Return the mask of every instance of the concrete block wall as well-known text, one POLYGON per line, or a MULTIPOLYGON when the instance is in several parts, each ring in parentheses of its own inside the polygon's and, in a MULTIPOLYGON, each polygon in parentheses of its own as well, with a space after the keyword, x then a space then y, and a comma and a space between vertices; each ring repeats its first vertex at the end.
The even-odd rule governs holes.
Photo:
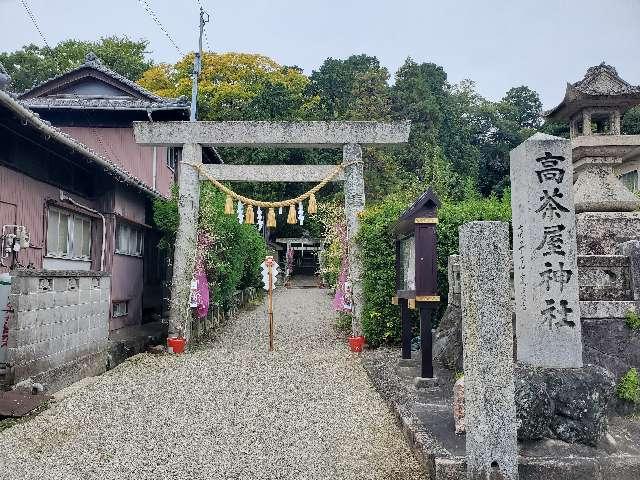
POLYGON ((45 385, 48 391, 55 391, 84 377, 105 372, 110 308, 110 277, 102 272, 80 271, 45 271, 21 270, 13 274, 9 303, 13 311, 9 323, 8 353, 7 358, 8 373, 5 383, 15 384, 28 379, 45 385))

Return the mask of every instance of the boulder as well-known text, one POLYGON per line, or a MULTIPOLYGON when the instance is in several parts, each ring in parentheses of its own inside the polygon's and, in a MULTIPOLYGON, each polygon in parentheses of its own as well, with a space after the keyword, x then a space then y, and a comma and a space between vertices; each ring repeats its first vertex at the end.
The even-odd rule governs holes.
POLYGON ((607 431, 607 409, 615 390, 615 380, 613 374, 599 366, 588 365, 582 368, 568 369, 544 369, 518 365, 515 372, 516 402, 517 419, 519 424, 518 437, 522 440, 533 440, 545 437, 558 439, 570 443, 580 443, 592 446, 596 446, 601 436, 607 431))
POLYGON ((548 392, 546 383, 543 374, 538 370, 529 369, 520 367, 515 369, 515 390, 516 416, 518 424, 518 438, 521 440, 535 440, 550 436, 550 421, 553 415, 553 404, 548 392))
POLYGON ((460 305, 449 304, 445 312, 435 333, 433 349, 433 362, 453 372, 461 372, 463 368, 462 322, 462 315, 460 305))

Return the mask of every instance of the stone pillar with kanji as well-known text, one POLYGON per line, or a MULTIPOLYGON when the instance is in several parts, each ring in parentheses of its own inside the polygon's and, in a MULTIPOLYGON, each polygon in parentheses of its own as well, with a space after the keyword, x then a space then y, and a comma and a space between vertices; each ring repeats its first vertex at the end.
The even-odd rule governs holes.
POLYGON ((578 291, 576 224, 573 196, 573 169, 570 140, 537 133, 511 152, 511 169, 513 232, 513 254, 517 347, 518 362, 539 367, 571 368, 582 367, 582 343, 578 291))

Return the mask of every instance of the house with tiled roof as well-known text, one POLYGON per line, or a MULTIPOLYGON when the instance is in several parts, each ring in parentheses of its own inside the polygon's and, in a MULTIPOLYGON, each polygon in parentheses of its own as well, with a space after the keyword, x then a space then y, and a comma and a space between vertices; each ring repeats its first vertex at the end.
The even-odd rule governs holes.
MULTIPOLYGON (((8 385, 32 378, 53 385, 55 389, 81 377, 103 372, 108 358, 122 358, 137 352, 148 338, 160 339, 169 293, 166 284, 170 267, 167 257, 158 247, 161 233, 153 225, 153 200, 169 197, 181 157, 180 148, 141 146, 134 141, 132 121, 188 120, 191 106, 185 99, 161 98, 103 65, 95 55, 89 53, 83 65, 41 83, 18 95, 7 91, 11 79, 0 64, 0 296, 0 337, 0 384, 8 385), (9 274, 11 293, 2 292, 9 274)), ((203 161, 213 163, 220 161, 214 149, 204 149, 203 161)))
MULTIPOLYGON (((169 197, 181 156, 180 148, 140 146, 134 140, 132 122, 139 120, 152 121, 185 120, 189 118, 190 104, 184 99, 159 97, 105 66, 95 55, 90 53, 80 66, 41 83, 14 97, 5 92, 1 92, 0 105, 3 111, 0 140, 4 148, 0 155, 0 218, 4 225, 25 224, 31 235, 30 247, 6 260, 0 270, 8 271, 19 265, 45 270, 103 270, 111 275, 110 332, 162 317, 167 292, 162 291, 167 275, 167 260, 158 247, 160 233, 153 227, 152 212, 153 198, 169 197)), ((206 150, 205 162, 219 162, 214 150, 206 150)))

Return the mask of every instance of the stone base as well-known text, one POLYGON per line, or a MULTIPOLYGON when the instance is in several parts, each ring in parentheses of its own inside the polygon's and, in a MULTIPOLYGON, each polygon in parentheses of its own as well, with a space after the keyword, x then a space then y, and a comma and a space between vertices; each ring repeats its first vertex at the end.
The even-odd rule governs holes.
POLYGON ((413 368, 419 365, 418 360, 413 358, 407 359, 401 357, 398 362, 398 366, 400 367, 407 368, 413 368))
POLYGON ((414 381, 414 385, 416 389, 438 389, 438 379, 435 377, 431 378, 419 377, 415 377, 414 381))
POLYGON ((523 440, 537 440, 545 438, 557 439, 570 443, 580 443, 595 447, 606 432, 608 407, 615 391, 615 381, 613 375, 606 369, 593 365, 572 369, 557 369, 535 368, 519 364, 515 370, 515 394, 518 425, 518 439, 523 440))

